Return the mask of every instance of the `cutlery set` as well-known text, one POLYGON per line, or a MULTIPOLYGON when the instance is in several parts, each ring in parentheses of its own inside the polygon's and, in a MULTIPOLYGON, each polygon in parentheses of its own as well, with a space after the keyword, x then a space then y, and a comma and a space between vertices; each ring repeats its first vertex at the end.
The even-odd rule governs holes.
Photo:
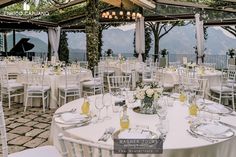
POLYGON ((101 141, 106 142, 111 136, 115 130, 116 129, 112 127, 108 127, 110 128, 107 128, 103 134, 98 140, 99 141, 101 141))

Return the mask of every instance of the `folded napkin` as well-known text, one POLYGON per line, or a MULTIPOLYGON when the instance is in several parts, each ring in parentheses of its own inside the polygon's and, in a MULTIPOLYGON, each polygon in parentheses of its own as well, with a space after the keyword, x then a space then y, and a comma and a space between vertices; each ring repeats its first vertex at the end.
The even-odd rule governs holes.
POLYGON ((145 131, 138 129, 127 129, 129 130, 125 130, 120 133, 119 136, 120 139, 146 139, 150 137, 150 133, 149 131, 145 131))
POLYGON ((88 117, 85 115, 81 115, 77 113, 65 113, 61 115, 61 119, 65 122, 82 122, 88 117))
POLYGON ((197 129, 204 134, 209 135, 214 135, 212 136, 224 134, 225 132, 229 130, 229 128, 225 126, 216 124, 209 124, 205 125, 200 125, 197 129))

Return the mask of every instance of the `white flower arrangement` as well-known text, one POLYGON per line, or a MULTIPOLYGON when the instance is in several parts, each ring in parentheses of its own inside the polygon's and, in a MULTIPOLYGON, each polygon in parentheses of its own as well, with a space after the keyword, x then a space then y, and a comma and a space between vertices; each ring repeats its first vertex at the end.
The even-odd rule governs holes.
POLYGON ((140 100, 141 102, 140 112, 146 114, 152 114, 156 113, 156 109, 154 107, 154 101, 156 101, 161 97, 163 90, 163 88, 162 88, 157 85, 153 83, 154 84, 149 85, 145 85, 138 87, 135 94, 134 93, 134 98, 140 100))
POLYGON ((159 98, 162 94, 163 90, 163 88, 159 87, 157 86, 159 85, 153 84, 149 85, 145 85, 137 88, 135 95, 134 94, 135 99, 141 100, 145 100, 143 101, 147 100, 151 101, 159 99, 159 98))

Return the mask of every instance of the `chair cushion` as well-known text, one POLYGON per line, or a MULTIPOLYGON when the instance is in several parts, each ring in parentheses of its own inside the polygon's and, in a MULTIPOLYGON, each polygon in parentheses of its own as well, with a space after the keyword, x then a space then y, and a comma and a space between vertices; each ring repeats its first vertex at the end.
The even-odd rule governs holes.
POLYGON ((48 86, 43 86, 43 89, 42 86, 29 86, 27 90, 29 92, 40 92, 49 90, 51 88, 48 86))
POLYGON ((223 86, 221 90, 221 86, 214 86, 210 88, 210 90, 216 93, 220 93, 221 91, 221 93, 228 92, 232 92, 232 89, 227 87, 223 86))
POLYGON ((109 69, 107 70, 105 70, 104 73, 109 75, 110 74, 116 73, 115 72, 115 70, 109 69))
POLYGON ((57 149, 53 146, 41 146, 43 147, 39 147, 32 149, 28 149, 20 152, 14 153, 9 155, 8 157, 62 157, 62 156, 57 149))
POLYGON ((67 90, 68 91, 73 91, 71 90, 75 91, 73 90, 78 90, 81 88, 76 84, 69 84, 71 85, 67 85, 67 89, 65 85, 61 85, 57 88, 59 88, 59 90, 63 90, 63 91, 67 90))
POLYGON ((89 87, 98 86, 102 85, 102 82, 99 80, 91 80, 89 81, 83 82, 83 86, 85 87, 89 87))
MULTIPOLYGON (((8 88, 15 89, 23 88, 23 85, 21 83, 13 82, 15 81, 11 81, 9 82, 8 83, 8 88)), ((7 88, 7 85, 5 84, 2 86, 5 88, 7 88)))
POLYGON ((143 79, 143 82, 149 82, 147 83, 155 82, 155 79, 149 78, 151 79, 145 79, 147 78, 143 79))

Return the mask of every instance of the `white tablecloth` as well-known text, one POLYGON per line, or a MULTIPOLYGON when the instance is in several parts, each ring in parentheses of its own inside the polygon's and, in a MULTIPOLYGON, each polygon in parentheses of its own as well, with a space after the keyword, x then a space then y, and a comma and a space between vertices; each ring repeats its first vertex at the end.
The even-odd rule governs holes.
MULTIPOLYGON (((199 138, 194 138, 185 131, 189 128, 189 124, 186 118, 188 115, 188 107, 180 104, 178 101, 175 101, 173 107, 168 107, 169 130, 168 134, 163 146, 164 148, 163 154, 154 154, 150 156, 165 157, 235 157, 236 153, 235 144, 236 146, 236 138, 235 136, 230 139, 226 140, 221 140, 217 143, 211 143, 199 138)), ((62 131, 62 124, 59 124, 52 120, 50 140, 55 146, 59 147, 59 145, 57 137, 59 133, 63 133, 74 138, 80 139, 84 139, 98 144, 100 143, 104 143, 109 145, 113 145, 113 141, 111 138, 106 142, 98 142, 98 140, 106 129, 111 126, 116 128, 116 130, 120 129, 119 119, 120 113, 113 113, 110 107, 110 116, 113 118, 110 120, 106 120, 103 122, 94 124, 92 123, 87 126, 80 127, 62 131)), ((140 114, 133 112, 133 110, 129 108, 128 113, 130 117, 130 128, 134 127, 138 125, 142 125, 149 126, 149 129, 155 132, 156 130, 155 124, 157 124, 158 120, 157 115, 148 115, 140 114)), ((82 98, 75 101, 69 103, 59 108, 56 112, 60 112, 68 110, 72 108, 77 108, 77 112, 80 113, 80 109, 83 102, 82 98)), ((221 117, 221 121, 236 125, 236 117, 232 116, 225 116, 221 117)), ((94 110, 94 98, 91 96, 90 101, 92 110, 94 110)), ((127 155, 133 157, 140 156, 140 157, 147 156, 142 154, 138 155, 132 154, 127 155)), ((103 109, 103 115, 105 115, 105 109, 103 109)))
MULTIPOLYGON (((205 90, 209 90, 210 87, 219 85, 220 83, 220 81, 222 74, 220 71, 215 70, 213 71, 205 71, 205 73, 203 74, 198 73, 197 71, 196 76, 196 77, 204 79, 207 79, 209 84, 208 85, 207 89, 205 90)), ((170 84, 174 84, 172 85, 179 84, 179 78, 177 70, 173 69, 166 68, 168 69, 164 69, 163 74, 165 76, 161 77, 164 79, 162 81, 165 83, 170 84)))

